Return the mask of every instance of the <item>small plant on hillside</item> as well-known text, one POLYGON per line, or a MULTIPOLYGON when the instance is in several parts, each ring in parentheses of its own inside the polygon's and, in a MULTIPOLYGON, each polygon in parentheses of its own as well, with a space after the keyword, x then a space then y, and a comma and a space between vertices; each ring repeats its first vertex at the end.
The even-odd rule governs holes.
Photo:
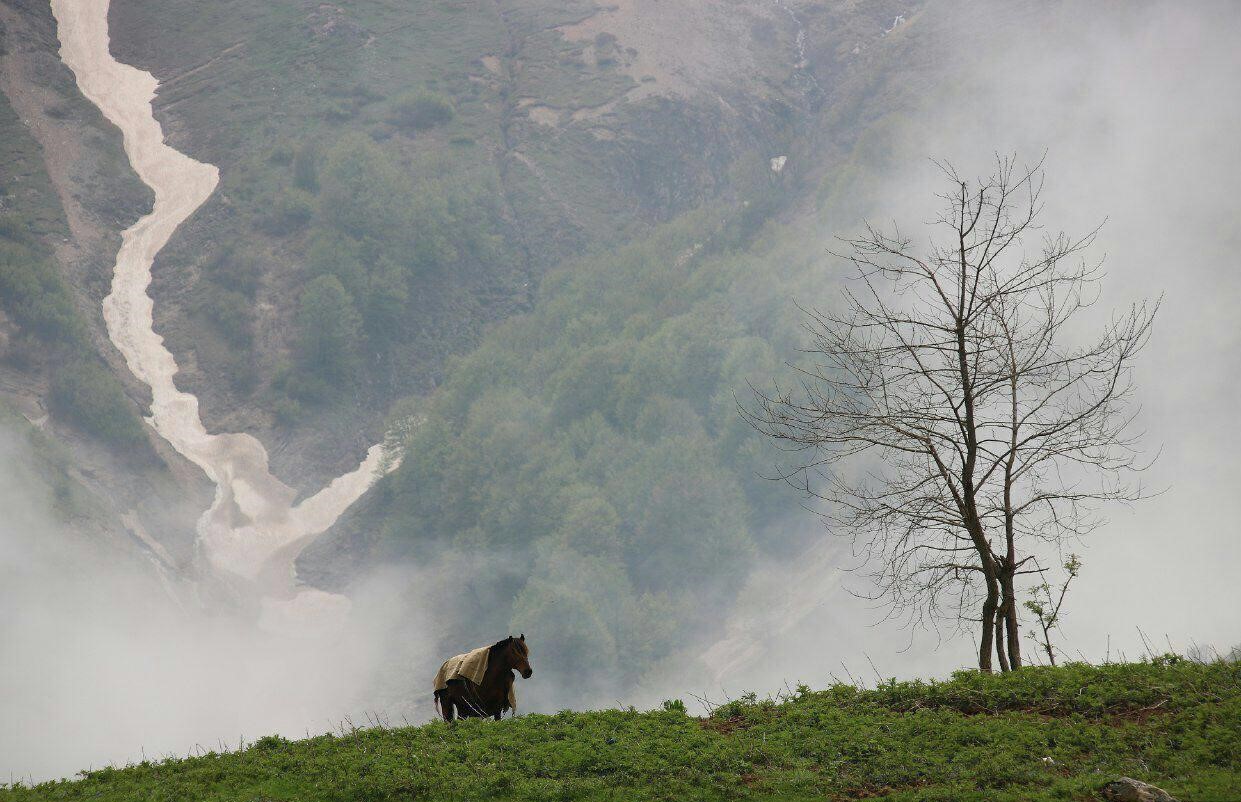
POLYGON ((686 714, 686 707, 683 701, 679 699, 672 699, 670 700, 665 700, 661 706, 664 711, 673 713, 686 714))
POLYGON ((142 425, 130 406, 118 381, 101 363, 89 357, 77 357, 58 367, 53 377, 49 399, 52 413, 101 439, 114 445, 133 446, 143 442, 144 436, 142 425))
POLYGON ((1055 651, 1051 642, 1051 631, 1059 627, 1062 605, 1072 580, 1079 575, 1082 564, 1077 554, 1072 554, 1063 567, 1067 573, 1054 598, 1052 585, 1045 581, 1031 590, 1033 598, 1026 600, 1023 606, 1035 615, 1041 634, 1036 633, 1032 628, 1027 635, 1036 645, 1044 650, 1051 666, 1056 666, 1055 651))

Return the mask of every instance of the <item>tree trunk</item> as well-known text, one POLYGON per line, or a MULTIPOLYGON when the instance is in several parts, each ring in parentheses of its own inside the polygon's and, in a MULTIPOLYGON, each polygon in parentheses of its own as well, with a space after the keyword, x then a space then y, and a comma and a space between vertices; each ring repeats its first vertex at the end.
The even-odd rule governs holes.
POLYGON ((995 640, 994 636, 999 594, 998 583, 992 573, 988 572, 986 576, 987 594, 983 604, 981 619, 982 628, 979 653, 979 670, 985 673, 992 673, 992 653, 995 640))
POLYGON ((1017 618, 1017 603, 1015 589, 1015 569, 1010 562, 1005 568, 1002 574, 1001 581, 1004 599, 1002 608, 1006 623, 1007 649, 1009 666, 1013 670, 1019 669, 1022 665, 1019 624, 1017 618))
POLYGON ((1007 618, 1007 600, 998 607, 995 617, 996 621, 995 632, 995 636, 996 640, 995 645, 997 658, 1002 672, 1007 672, 1011 670, 1010 664, 1006 653, 1007 645, 1005 641, 1005 625, 1007 618))
POLYGON ((1021 668, 1023 664, 1021 651, 1020 634, 1016 606, 1014 598, 1007 612, 1007 631, 1009 660, 1013 669, 1021 668))

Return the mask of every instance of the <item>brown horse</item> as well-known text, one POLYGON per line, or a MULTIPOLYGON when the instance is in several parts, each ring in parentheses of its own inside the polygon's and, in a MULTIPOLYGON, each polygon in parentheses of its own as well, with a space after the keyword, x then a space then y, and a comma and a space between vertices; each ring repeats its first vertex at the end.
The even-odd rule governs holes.
POLYGON ((533 673, 529 661, 529 655, 523 634, 518 638, 509 637, 489 647, 486 668, 480 684, 465 678, 450 678, 443 689, 435 691, 434 696, 437 707, 445 721, 454 721, 454 710, 461 718, 490 716, 499 721, 504 711, 512 707, 514 678, 513 671, 517 671, 527 680, 533 673))

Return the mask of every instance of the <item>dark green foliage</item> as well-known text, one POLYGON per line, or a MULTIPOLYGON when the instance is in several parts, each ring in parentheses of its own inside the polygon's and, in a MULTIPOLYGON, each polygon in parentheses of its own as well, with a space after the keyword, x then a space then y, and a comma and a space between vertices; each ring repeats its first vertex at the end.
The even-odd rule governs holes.
POLYGON ((121 446, 130 446, 145 441, 142 426, 125 396, 117 379, 98 361, 89 357, 78 357, 60 365, 54 370, 49 400, 53 413, 107 442, 121 446))
POLYGON ((253 301, 242 292, 211 283, 204 289, 205 311, 217 325, 222 335, 233 346, 247 348, 251 345, 253 337, 253 301))
POLYGON ((554 655, 556 678, 586 695, 582 679, 625 686, 638 680, 679 641, 711 631, 758 554, 768 547, 758 512, 774 514, 786 489, 754 476, 770 457, 737 414, 734 394, 775 366, 784 334, 750 335, 730 296, 730 285, 744 271, 767 271, 728 252, 708 254, 704 242, 718 235, 702 218, 667 227, 645 243, 577 262, 546 276, 536 309, 497 328, 476 352, 454 364, 411 435, 406 459, 362 524, 382 532, 381 553, 428 560, 454 550, 467 561, 488 554, 505 554, 512 572, 495 603, 457 610, 468 637, 510 627, 544 633, 543 653, 554 655), (592 660, 589 672, 575 661, 592 660))
POLYGON ((1132 665, 1027 668, 1013 674, 982 678, 967 671, 942 684, 894 683, 872 692, 839 685, 817 693, 801 685, 791 697, 760 701, 751 695, 717 708, 707 719, 692 718, 675 699, 653 713, 625 710, 524 716, 499 723, 475 720, 410 728, 358 730, 293 742, 269 735, 243 751, 85 772, 81 780, 0 790, 2 802, 73 800, 173 802, 185 799, 353 802, 418 799, 439 800, 804 800, 881 798, 890 802, 1042 802, 1097 799, 1098 787, 1120 775, 1141 778, 1192 802, 1233 802, 1241 782, 1241 668, 1235 663, 1202 664, 1157 662, 1132 665), (974 714, 938 704, 944 698, 969 698, 988 713, 974 714), (1096 696, 1100 707, 1082 711, 1072 699, 1083 692, 1096 696), (1136 697, 1129 690, 1134 684, 1153 693, 1136 697), (1064 705, 1048 711, 1044 694, 1064 705))
POLYGON ((452 106, 447 99, 434 93, 420 92, 401 97, 394 104, 390 118, 393 124, 404 131, 411 133, 425 130, 446 124, 453 119, 454 113, 452 106))
POLYGON ((28 245, 0 238, 0 302, 5 310, 24 329, 47 342, 76 344, 85 340, 85 326, 75 308, 69 291, 51 259, 28 245))
POLYGON ((225 378, 231 390, 248 395, 261 381, 261 368, 254 351, 256 297, 262 265, 242 248, 230 245, 216 252, 203 264, 188 307, 192 319, 202 318, 209 322, 209 327, 199 330, 195 338, 195 352, 199 366, 225 378))
POLYGON ((487 229, 471 225, 469 210, 478 203, 486 207, 482 187, 463 186, 460 181, 441 181, 433 164, 420 164, 409 167, 396 163, 388 153, 365 137, 347 138, 330 152, 323 174, 318 221, 338 237, 336 247, 365 262, 382 256, 414 273, 446 266, 460 258, 462 249, 473 252, 483 246, 487 229))
POLYGON ((310 193, 316 193, 320 189, 318 174, 318 152, 313 144, 304 144, 297 150, 292 163, 294 184, 297 188, 310 193))
POLYGON ((307 375, 298 378, 305 382, 302 391, 292 394, 314 398, 326 394, 332 383, 350 380, 355 370, 357 361, 360 323, 352 298, 335 276, 325 275, 312 280, 303 290, 297 314, 299 367, 307 375))
MULTIPOLYGON (((369 351, 382 356, 419 335, 424 325, 413 312, 419 288, 429 282, 452 279, 451 271, 464 265, 504 260, 505 248, 497 233, 501 218, 492 193, 485 184, 476 184, 457 176, 451 181, 441 177, 445 170, 431 163, 404 166, 378 145, 364 137, 343 138, 327 155, 319 180, 320 190, 315 220, 315 232, 306 251, 311 274, 335 276, 353 299, 369 351)), ((383 361, 368 365, 368 369, 400 370, 383 361)))
POLYGON ((380 240, 399 233, 402 212, 409 202, 402 186, 402 176, 398 167, 379 146, 362 136, 353 136, 341 141, 329 154, 322 177, 322 196, 319 205, 321 220, 348 236, 358 239, 369 237, 380 240))
POLYGON ((258 225, 268 234, 279 237, 291 235, 305 227, 313 219, 315 206, 312 196, 304 190, 293 188, 286 188, 272 199, 270 205, 258 218, 258 225))
POLYGON ((262 266, 243 249, 230 245, 226 245, 213 255, 203 266, 203 277, 222 288, 240 293, 249 299, 253 299, 258 289, 262 266))

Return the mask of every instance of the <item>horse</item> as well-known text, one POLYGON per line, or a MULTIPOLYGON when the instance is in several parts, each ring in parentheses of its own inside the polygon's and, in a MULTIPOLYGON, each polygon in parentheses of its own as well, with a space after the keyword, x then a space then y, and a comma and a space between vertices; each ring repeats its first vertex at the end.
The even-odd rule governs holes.
MULTIPOLYGON (((524 679, 529 679, 533 672, 529 662, 529 655, 524 633, 517 638, 510 636, 487 648, 486 668, 479 683, 460 675, 446 678, 445 686, 434 691, 435 704, 444 720, 452 723, 455 713, 462 718, 491 716, 498 721, 505 710, 515 708, 515 697, 513 693, 514 678, 513 671, 519 672, 524 679)), ((453 659, 444 664, 437 679, 446 672, 453 659)))

